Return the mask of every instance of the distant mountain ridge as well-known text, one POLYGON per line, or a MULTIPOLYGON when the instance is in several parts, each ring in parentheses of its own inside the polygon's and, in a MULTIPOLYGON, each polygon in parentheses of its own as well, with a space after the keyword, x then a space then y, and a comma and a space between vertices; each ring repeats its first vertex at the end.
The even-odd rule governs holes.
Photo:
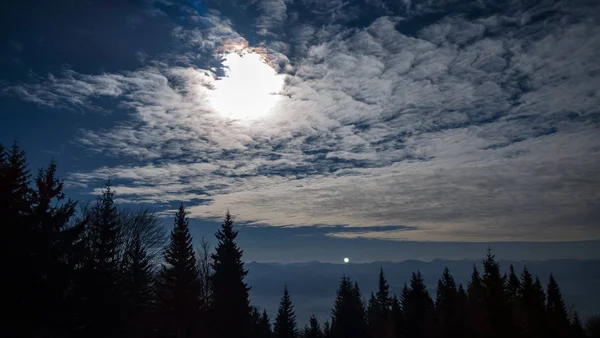
MULTIPOLYGON (((321 321, 329 318, 340 276, 346 275, 359 283, 365 299, 376 289, 377 275, 381 266, 390 285, 390 292, 399 295, 402 287, 409 280, 411 273, 420 270, 431 295, 435 299, 435 288, 445 266, 447 266, 457 282, 467 286, 474 264, 481 271, 481 260, 450 260, 436 259, 429 262, 410 260, 396 262, 382 261, 367 263, 359 263, 341 264, 312 261, 304 263, 270 263, 248 262, 245 267, 250 270, 246 281, 252 288, 250 292, 253 305, 266 309, 270 315, 275 315, 284 285, 288 287, 295 307, 298 320, 303 326, 313 312, 321 321)), ((519 275, 525 265, 532 274, 539 277, 545 287, 551 272, 559 284, 569 310, 576 310, 583 318, 600 313, 600 260, 559 259, 543 261, 518 261, 500 260, 501 270, 506 273, 512 263, 519 275)))

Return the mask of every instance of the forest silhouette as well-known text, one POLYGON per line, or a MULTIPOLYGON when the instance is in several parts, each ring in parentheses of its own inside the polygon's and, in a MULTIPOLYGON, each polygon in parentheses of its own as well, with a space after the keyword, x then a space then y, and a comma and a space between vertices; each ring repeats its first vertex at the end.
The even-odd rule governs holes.
POLYGON ((63 181, 56 177, 57 166, 53 161, 34 175, 30 173, 25 153, 16 143, 7 149, 0 144, 0 218, 5 233, 1 236, 3 276, 3 323, 0 327, 0 337, 136 337, 293 338, 491 338, 520 337, 535 338, 600 337, 599 318, 593 317, 584 325, 576 312, 567 311, 558 283, 551 274, 545 284, 526 269, 518 273, 511 266, 508 274, 501 274, 499 264, 490 250, 484 258, 482 272, 474 266, 468 285, 457 285, 447 267, 441 274, 435 295, 430 295, 418 270, 401 290, 390 290, 383 269, 379 273, 377 291, 365 298, 356 282, 345 276, 341 276, 330 318, 321 324, 313 314, 302 327, 294 314, 293 297, 285 285, 281 285, 283 295, 275 318, 269 318, 266 310, 252 306, 245 278, 248 272, 244 267, 243 251, 236 243, 237 234, 232 216, 227 212, 216 236, 217 243, 213 251, 203 239, 199 248, 194 247, 185 207, 182 203, 174 216, 173 227, 168 235, 157 215, 146 209, 129 209, 115 202, 115 194, 109 182, 95 202, 79 203, 67 198, 63 191, 63 181))

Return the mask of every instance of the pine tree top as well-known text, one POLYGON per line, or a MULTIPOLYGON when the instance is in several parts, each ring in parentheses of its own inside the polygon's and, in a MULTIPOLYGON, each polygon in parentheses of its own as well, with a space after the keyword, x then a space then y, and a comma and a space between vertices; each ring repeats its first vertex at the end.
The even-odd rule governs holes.
POLYGON ((389 287, 388 283, 386 279, 382 268, 380 268, 379 276, 378 281, 378 289, 376 294, 376 298, 379 305, 382 309, 387 308, 390 304, 389 291, 389 287))
POLYGON ((282 297, 280 303, 274 326, 274 332, 277 338, 294 338, 297 334, 296 319, 292 302, 288 291, 287 286, 284 286, 284 292, 282 297))
POLYGON ((171 232, 171 240, 164 253, 165 261, 168 265, 167 269, 173 269, 173 272, 179 275, 179 278, 186 280, 188 283, 198 279, 198 269, 192 241, 192 237, 189 231, 189 227, 186 208, 181 204, 175 215, 174 222, 174 227, 171 232))

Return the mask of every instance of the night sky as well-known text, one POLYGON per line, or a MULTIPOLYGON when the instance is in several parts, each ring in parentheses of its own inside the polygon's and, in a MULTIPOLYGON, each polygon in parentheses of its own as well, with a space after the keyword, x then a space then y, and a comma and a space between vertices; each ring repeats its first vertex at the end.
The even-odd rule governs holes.
POLYGON ((81 201, 95 198, 109 178, 122 206, 152 208, 171 226, 174 210, 182 201, 190 211, 192 235, 211 238, 228 208, 240 226, 240 242, 247 260, 286 262, 314 260, 340 262, 346 256, 355 262, 379 260, 478 258, 490 245, 501 259, 600 258, 600 7, 596 1, 386 0, 30 1, 3 1, 0 7, 0 142, 8 146, 16 139, 27 152, 32 169, 56 160, 70 197, 81 201))

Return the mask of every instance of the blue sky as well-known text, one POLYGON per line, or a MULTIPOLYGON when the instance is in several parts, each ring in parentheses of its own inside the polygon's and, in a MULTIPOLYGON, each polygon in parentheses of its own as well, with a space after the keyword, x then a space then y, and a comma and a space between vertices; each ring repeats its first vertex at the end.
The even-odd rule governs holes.
POLYGON ((480 257, 490 244, 502 259, 600 258, 600 21, 600 7, 593 1, 426 1, 342 0, 140 1, 33 2, 15 1, 0 4, 0 113, 0 142, 20 141, 35 168, 55 158, 72 198, 86 200, 98 195, 104 182, 111 178, 121 204, 149 207, 168 217, 180 201, 190 208, 194 235, 211 237, 228 207, 242 226, 240 239, 249 260, 270 261, 340 260, 347 255, 358 261, 480 257), (234 43, 260 55, 284 81, 277 103, 264 118, 244 121, 223 117, 207 99, 225 74, 222 51, 234 43))

